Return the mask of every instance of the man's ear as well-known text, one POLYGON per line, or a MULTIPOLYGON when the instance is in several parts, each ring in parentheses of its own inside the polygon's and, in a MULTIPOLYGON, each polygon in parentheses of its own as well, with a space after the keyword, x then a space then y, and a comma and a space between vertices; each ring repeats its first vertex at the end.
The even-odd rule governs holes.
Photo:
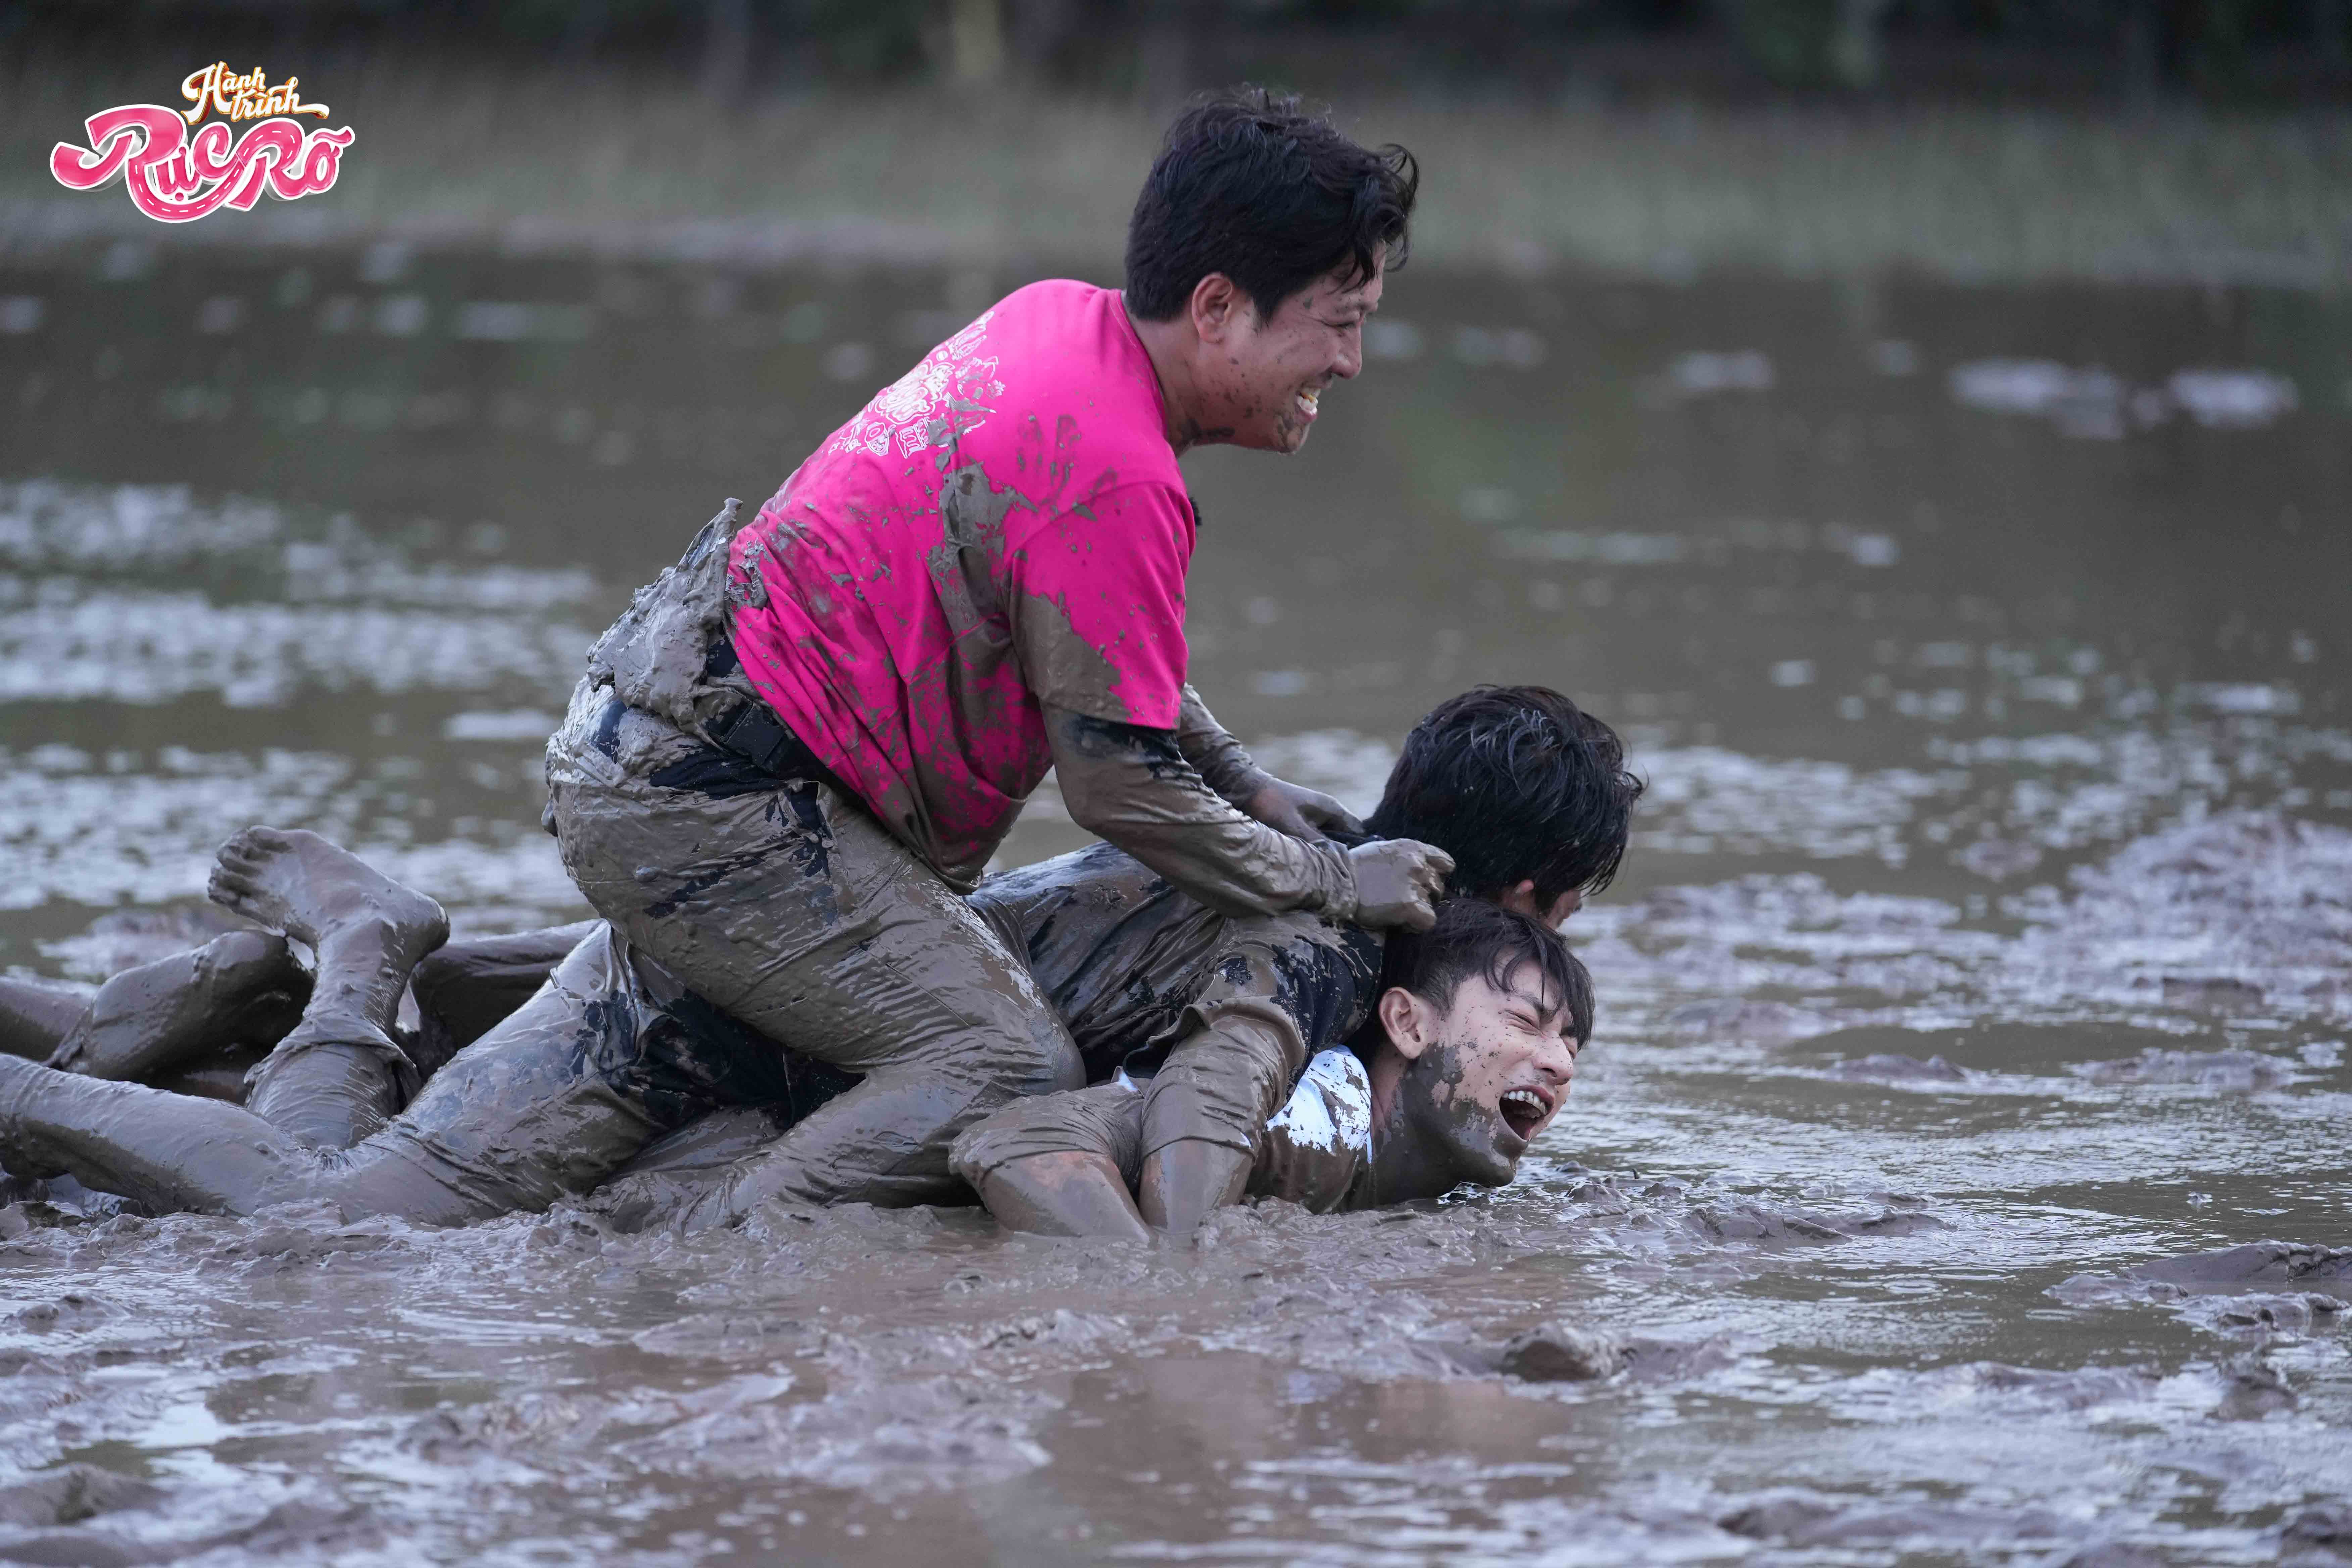
POLYGON ((1189 302, 1191 319, 1196 335, 1202 342, 1220 343, 1240 325, 1241 313, 1250 306, 1247 298, 1228 275, 1211 271, 1196 284, 1189 302))
POLYGON ((1407 1061, 1417 1060, 1434 1041, 1436 1012, 1424 999, 1401 986, 1391 986, 1382 994, 1376 1007, 1384 1032, 1391 1047, 1407 1061))
POLYGON ((1540 918, 1535 897, 1535 884, 1532 879, 1528 879, 1507 889, 1496 901, 1500 908, 1533 918, 1540 918))

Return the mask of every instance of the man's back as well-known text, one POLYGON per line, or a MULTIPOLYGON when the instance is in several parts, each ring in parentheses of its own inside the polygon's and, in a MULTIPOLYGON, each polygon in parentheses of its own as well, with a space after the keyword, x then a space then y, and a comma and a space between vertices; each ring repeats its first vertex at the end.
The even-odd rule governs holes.
POLYGON ((751 682, 789 727, 909 846, 952 880, 969 886, 1050 763, 1040 701, 1107 721, 1167 730, 1175 724, 1184 676, 1183 585, 1195 532, 1153 371, 1116 291, 1057 280, 1019 289, 938 347, 824 442, 735 541, 731 639, 751 682))

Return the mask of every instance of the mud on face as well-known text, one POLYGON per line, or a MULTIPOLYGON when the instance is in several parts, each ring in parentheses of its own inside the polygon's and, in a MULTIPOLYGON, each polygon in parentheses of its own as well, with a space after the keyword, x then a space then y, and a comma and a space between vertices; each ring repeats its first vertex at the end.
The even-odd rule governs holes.
POLYGON ((1303 447, 1318 415, 1320 395, 1336 381, 1354 378, 1363 367, 1362 335, 1364 322, 1379 307, 1383 283, 1379 267, 1369 277, 1350 279, 1351 267, 1344 264, 1282 301, 1271 316, 1261 319, 1253 304, 1240 304, 1241 323, 1225 342, 1229 395, 1235 416, 1234 444, 1289 454, 1303 447))
POLYGON ((1396 1117, 1465 1180, 1496 1186, 1509 1183, 1531 1142, 1550 1124, 1570 1091, 1581 1043, 1573 1034, 1573 1014, 1564 1000, 1549 994, 1538 966, 1525 962, 1499 987, 1485 974, 1465 975, 1443 1008, 1398 987, 1382 997, 1381 1016, 1392 1046, 1409 1062, 1397 1087, 1396 1117))

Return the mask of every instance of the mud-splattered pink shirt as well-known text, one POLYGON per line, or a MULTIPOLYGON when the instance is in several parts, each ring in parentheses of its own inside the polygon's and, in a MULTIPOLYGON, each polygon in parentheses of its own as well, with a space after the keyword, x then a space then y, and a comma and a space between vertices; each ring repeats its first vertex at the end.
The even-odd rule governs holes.
POLYGON ((1184 585, 1196 521, 1169 440, 1156 374, 1115 290, 1055 280, 1018 289, 938 348, 830 437, 737 537, 731 564, 733 645, 751 682, 788 726, 906 842, 955 885, 971 887, 1051 763, 1041 702, 1116 721, 1174 728, 1185 678, 1184 585))

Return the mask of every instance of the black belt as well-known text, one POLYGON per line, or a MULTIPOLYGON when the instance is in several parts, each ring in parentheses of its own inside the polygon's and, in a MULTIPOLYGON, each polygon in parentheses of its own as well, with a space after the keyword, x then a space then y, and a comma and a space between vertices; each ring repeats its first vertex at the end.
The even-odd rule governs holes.
POLYGON ((823 783, 844 794, 849 794, 832 771, 800 737, 784 725, 763 702, 747 702, 705 726, 705 733, 719 748, 780 779, 823 783))

